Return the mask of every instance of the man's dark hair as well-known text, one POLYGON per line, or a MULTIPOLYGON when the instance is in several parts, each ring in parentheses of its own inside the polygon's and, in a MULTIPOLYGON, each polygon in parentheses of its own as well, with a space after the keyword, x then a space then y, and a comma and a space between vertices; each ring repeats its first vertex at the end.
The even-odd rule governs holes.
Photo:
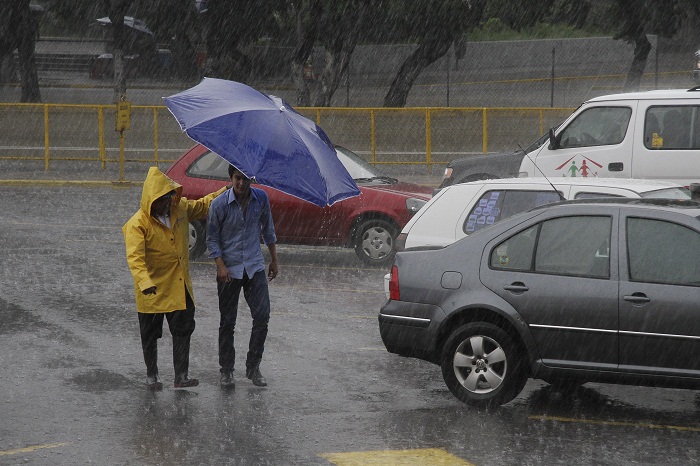
POLYGON ((229 163, 228 172, 229 177, 230 179, 233 175, 234 171, 237 171, 246 176, 246 175, 234 166, 230 164, 229 163))

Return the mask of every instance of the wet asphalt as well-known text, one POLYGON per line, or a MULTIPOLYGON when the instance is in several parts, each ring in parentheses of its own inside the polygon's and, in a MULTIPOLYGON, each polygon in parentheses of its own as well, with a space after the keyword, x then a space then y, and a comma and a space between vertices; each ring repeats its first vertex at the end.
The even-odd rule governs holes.
MULTIPOLYGON (((444 386, 438 366, 389 354, 382 348, 376 314, 385 301, 382 280, 385 268, 361 266, 352 250, 279 245, 280 276, 271 283, 272 314, 262 369, 269 386, 257 388, 237 369, 235 390, 220 389, 217 356, 218 315, 214 263, 205 257, 190 264, 195 293, 197 326, 192 339, 190 375, 200 379, 199 388, 173 389, 171 341, 166 325, 159 347, 159 366, 165 389, 156 394, 144 390, 145 369, 142 358, 131 278, 124 255, 121 226, 139 206, 140 185, 0 185, 0 369, 0 464, 63 465, 86 464, 135 465, 234 464, 238 465, 419 464, 697 464, 700 460, 700 397, 696 391, 589 384, 574 395, 561 395, 542 382, 530 380, 519 398, 495 411, 478 411, 457 401, 444 386)), ((241 302, 236 335, 237 367, 243 368, 251 322, 246 304, 241 302)))

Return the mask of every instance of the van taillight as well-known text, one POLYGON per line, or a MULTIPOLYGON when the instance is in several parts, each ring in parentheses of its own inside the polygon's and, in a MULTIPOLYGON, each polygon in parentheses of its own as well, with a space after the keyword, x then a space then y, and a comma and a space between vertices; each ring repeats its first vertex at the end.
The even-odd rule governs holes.
POLYGON ((399 284, 399 280, 398 267, 394 264, 391 269, 391 276, 389 284, 389 291, 391 300, 400 300, 399 284))

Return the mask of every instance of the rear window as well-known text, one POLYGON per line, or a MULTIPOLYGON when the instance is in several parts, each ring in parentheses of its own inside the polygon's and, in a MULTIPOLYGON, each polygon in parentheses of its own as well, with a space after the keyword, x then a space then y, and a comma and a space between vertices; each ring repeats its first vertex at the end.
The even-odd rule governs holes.
POLYGON ((652 106, 647 111, 645 117, 644 144, 646 148, 651 150, 688 149, 700 149, 700 106, 680 106, 652 106))
POLYGON ((542 205, 560 201, 562 198, 559 192, 550 190, 546 191, 504 190, 493 190, 485 192, 475 206, 470 212, 464 225, 463 230, 466 234, 470 234, 492 224, 516 214, 523 212, 542 205))

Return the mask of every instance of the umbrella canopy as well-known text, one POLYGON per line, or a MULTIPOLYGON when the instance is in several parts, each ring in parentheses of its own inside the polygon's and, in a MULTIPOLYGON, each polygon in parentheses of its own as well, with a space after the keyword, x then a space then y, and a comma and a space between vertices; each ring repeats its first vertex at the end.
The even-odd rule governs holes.
POLYGON ((320 127, 310 120, 302 116, 280 98, 267 95, 241 83, 213 78, 205 78, 199 85, 164 99, 166 105, 189 137, 222 157, 248 177, 263 185, 269 186, 322 207, 360 194, 358 187, 339 159, 330 140, 320 127))

